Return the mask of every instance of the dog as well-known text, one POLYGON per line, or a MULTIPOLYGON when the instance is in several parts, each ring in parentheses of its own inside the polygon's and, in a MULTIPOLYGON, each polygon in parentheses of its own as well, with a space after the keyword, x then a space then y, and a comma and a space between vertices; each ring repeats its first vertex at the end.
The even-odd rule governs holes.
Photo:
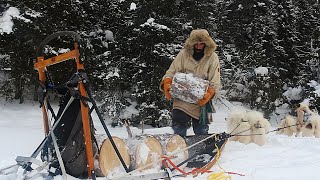
POLYGON ((264 118, 263 114, 261 112, 241 109, 242 110, 238 109, 231 112, 227 119, 228 131, 229 133, 234 134, 241 135, 239 136, 233 136, 229 139, 233 141, 238 141, 245 144, 248 144, 252 142, 257 144, 259 145, 263 145, 267 142, 266 133, 270 130, 271 126, 271 125, 268 120, 264 118))
POLYGON ((253 127, 252 125, 252 142, 256 144, 261 146, 267 143, 266 130, 261 124, 260 121, 257 121, 254 125, 253 127))
MULTIPOLYGON (((283 134, 289 136, 291 136, 295 134, 296 138, 300 133, 305 123, 304 122, 304 118, 306 114, 310 114, 312 115, 315 113, 310 110, 308 105, 305 103, 300 103, 298 108, 294 109, 297 114, 296 118, 295 116, 288 115, 283 119, 281 121, 278 127, 279 129, 280 130, 276 133, 279 134, 283 134)), ((304 129, 305 136, 307 133, 308 135, 308 129, 304 129)))
POLYGON ((301 129, 303 138, 304 137, 313 137, 320 138, 320 116, 317 114, 313 113, 309 118, 309 119, 304 125, 301 129))
POLYGON ((249 144, 251 141, 251 136, 250 138, 251 131, 251 127, 249 123, 245 118, 245 110, 235 109, 237 110, 233 110, 229 116, 227 118, 228 133, 232 134, 230 135, 236 135, 229 138, 229 140, 234 141, 238 141, 245 144, 249 144), (235 136, 237 135, 239 135, 240 136, 235 136))
POLYGON ((306 122, 302 128, 301 130, 302 132, 302 137, 313 137, 315 132, 315 126, 314 122, 306 122))
POLYGON ((283 119, 282 119, 278 127, 279 129, 276 134, 283 134, 288 136, 292 136, 293 134, 297 133, 297 125, 296 127, 297 122, 297 118, 293 116, 289 115, 288 115, 283 119))
POLYGON ((258 111, 247 111, 247 113, 245 115, 245 119, 247 119, 251 127, 253 127, 258 123, 259 123, 261 127, 265 129, 265 133, 266 133, 271 129, 271 125, 269 121, 265 118, 264 117, 263 113, 262 113, 258 111))
POLYGON ((252 137, 251 135, 252 142, 261 146, 267 143, 267 138, 266 134, 268 133, 271 128, 271 125, 269 121, 265 118, 264 117, 263 113, 262 113, 258 111, 248 111, 245 116, 245 119, 247 119, 251 127, 251 129, 252 137))

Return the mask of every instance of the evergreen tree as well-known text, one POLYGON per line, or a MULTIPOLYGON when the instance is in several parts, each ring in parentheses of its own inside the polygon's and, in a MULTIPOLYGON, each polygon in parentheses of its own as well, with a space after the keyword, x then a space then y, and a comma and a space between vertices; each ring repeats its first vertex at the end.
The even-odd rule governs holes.
MULTIPOLYGON (((119 0, 47 1, 32 0, 24 1, 11 0, 0 4, 0 13, 11 7, 17 7, 20 11, 20 17, 13 17, 14 27, 13 32, 9 34, 4 33, 0 35, 0 68, 11 68, 10 77, 1 83, 0 93, 9 98, 19 98, 23 103, 23 97, 32 92, 37 82, 37 76, 33 66, 36 56, 36 50, 40 42, 49 35, 58 31, 74 31, 80 35, 82 39, 81 47, 86 70, 90 78, 96 99, 101 102, 101 110, 112 119, 114 125, 121 124, 121 119, 127 118, 136 125, 142 120, 146 123, 156 126, 169 125, 171 103, 166 101, 159 89, 159 82, 174 58, 183 47, 183 43, 193 28, 206 28, 218 44, 217 52, 220 58, 222 83, 222 94, 231 100, 237 100, 270 113, 275 107, 284 103, 293 104, 302 99, 288 100, 282 93, 288 89, 297 86, 301 86, 304 92, 303 97, 316 97, 311 86, 307 85, 313 79, 319 80, 319 41, 319 3, 313 0, 283 1, 278 0, 272 1, 263 0, 259 1, 228 1, 153 0, 117 1, 119 0), (133 106, 138 110, 132 117, 124 116, 126 109, 133 106), (259 74, 258 67, 268 68, 268 74, 259 74)), ((73 64, 62 64, 48 68, 57 84, 65 82, 74 69, 69 68, 73 64)), ((58 52, 62 49, 72 48, 72 39, 62 37, 52 41, 46 49, 52 52, 58 52)), ((54 54, 44 54, 48 57, 54 54)))

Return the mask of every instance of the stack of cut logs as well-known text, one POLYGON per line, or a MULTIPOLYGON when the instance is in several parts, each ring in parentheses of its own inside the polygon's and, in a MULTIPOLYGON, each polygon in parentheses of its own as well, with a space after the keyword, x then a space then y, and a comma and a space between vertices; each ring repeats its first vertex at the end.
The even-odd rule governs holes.
MULTIPOLYGON (((160 169, 162 165, 162 161, 161 160, 163 155, 169 156, 172 162, 178 164, 188 158, 188 150, 186 149, 187 145, 185 141, 181 136, 174 134, 163 134, 159 135, 140 135, 132 138, 124 139, 119 138, 114 136, 112 137, 127 167, 131 170, 143 171, 150 169, 160 169)), ((100 148, 99 159, 98 157, 100 170, 103 176, 113 176, 121 173, 125 171, 109 139, 107 137, 103 142, 100 148)))

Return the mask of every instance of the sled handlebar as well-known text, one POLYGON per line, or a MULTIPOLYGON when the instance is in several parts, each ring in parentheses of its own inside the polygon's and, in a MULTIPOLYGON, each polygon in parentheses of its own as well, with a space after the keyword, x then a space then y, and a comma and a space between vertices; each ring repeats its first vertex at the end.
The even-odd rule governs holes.
MULTIPOLYGON (((63 36, 73 36, 75 38, 75 42, 77 42, 79 47, 81 42, 80 37, 76 32, 72 31, 60 31, 58 32, 57 32, 53 34, 52 34, 43 40, 40 44, 37 50, 37 57, 42 56, 44 52, 44 49, 45 45, 46 45, 52 40, 58 37, 63 36)), ((80 56, 82 55, 80 47, 79 49, 80 56)))

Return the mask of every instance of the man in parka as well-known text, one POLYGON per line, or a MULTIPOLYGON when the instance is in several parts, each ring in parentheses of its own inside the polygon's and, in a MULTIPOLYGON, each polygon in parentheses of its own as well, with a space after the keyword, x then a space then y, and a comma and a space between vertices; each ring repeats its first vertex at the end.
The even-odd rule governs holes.
POLYGON ((220 85, 220 65, 218 57, 215 51, 217 46, 216 44, 205 29, 197 29, 192 31, 186 40, 183 49, 178 54, 163 77, 160 86, 164 93, 167 100, 171 100, 172 98, 169 91, 171 86, 173 77, 177 72, 186 73, 192 73, 193 75, 209 81, 210 84, 203 98, 198 101, 197 104, 192 104, 176 98, 173 99, 172 122, 172 126, 174 133, 182 136, 186 136, 186 132, 188 128, 188 124, 192 121, 193 130, 195 134, 208 134, 209 127, 208 125, 208 121, 204 122, 200 122, 201 108, 208 105, 210 103, 211 105, 211 100, 219 89, 220 85))

